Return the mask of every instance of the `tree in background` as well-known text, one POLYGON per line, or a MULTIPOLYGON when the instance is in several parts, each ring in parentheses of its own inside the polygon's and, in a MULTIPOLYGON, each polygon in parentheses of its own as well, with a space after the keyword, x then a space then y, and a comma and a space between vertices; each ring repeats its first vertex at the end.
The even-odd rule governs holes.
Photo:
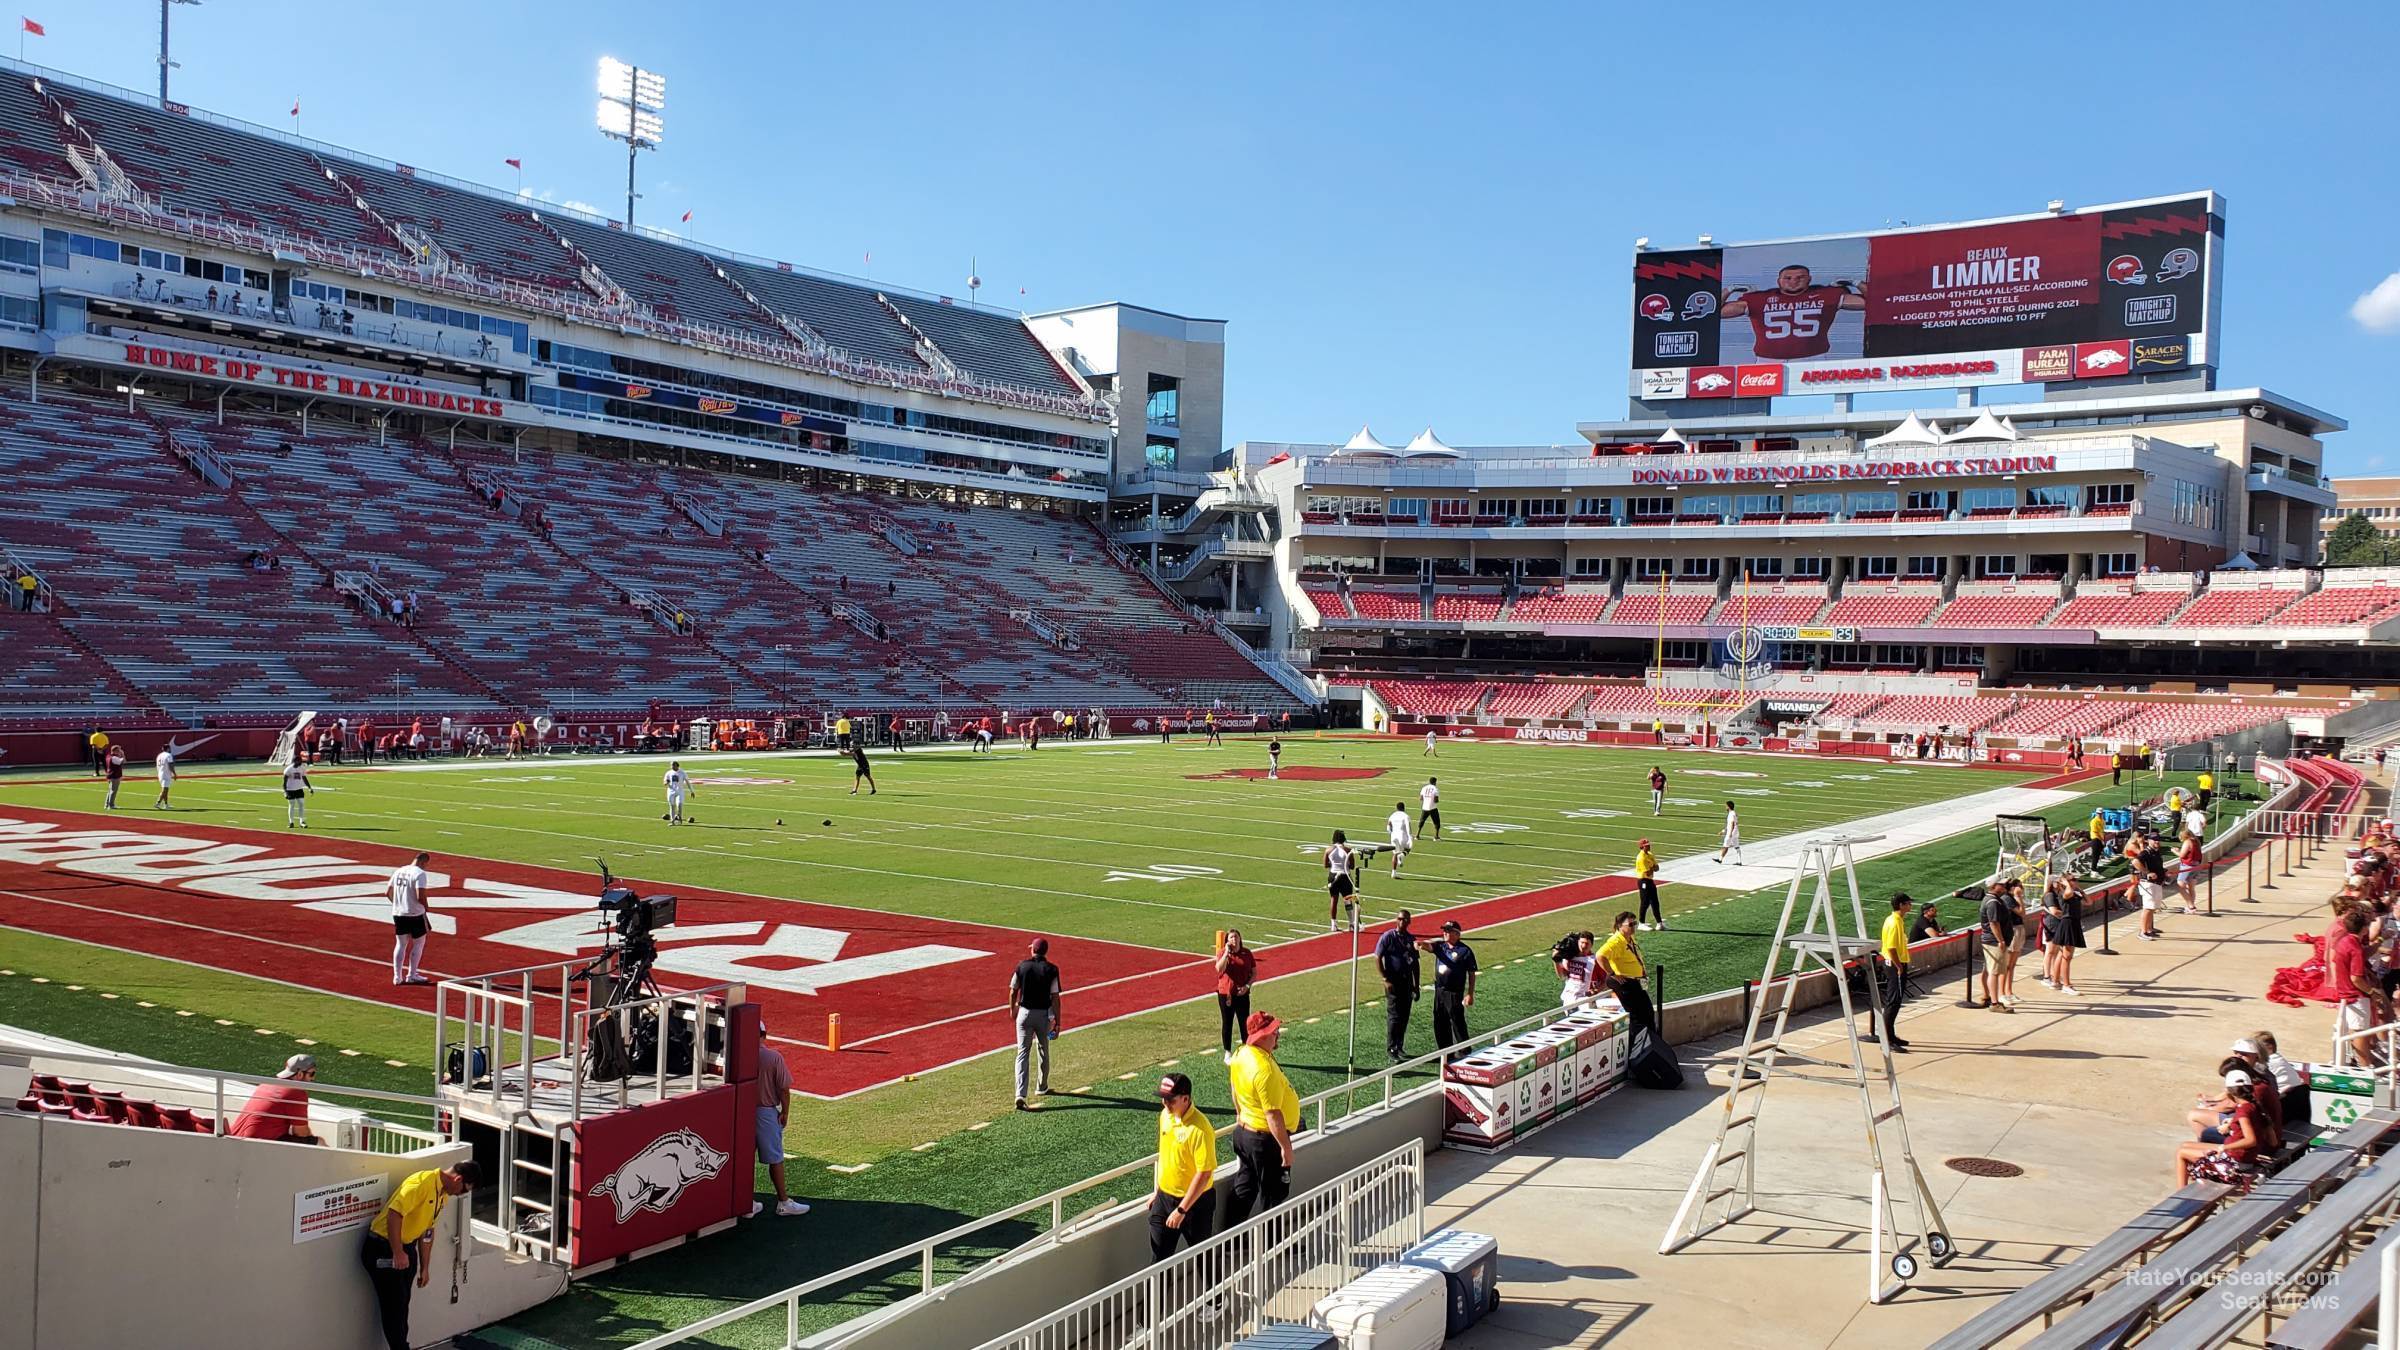
POLYGON ((2332 567, 2388 565, 2400 562, 2400 546, 2384 538, 2365 515, 2354 512, 2342 520, 2325 540, 2325 565, 2332 567))

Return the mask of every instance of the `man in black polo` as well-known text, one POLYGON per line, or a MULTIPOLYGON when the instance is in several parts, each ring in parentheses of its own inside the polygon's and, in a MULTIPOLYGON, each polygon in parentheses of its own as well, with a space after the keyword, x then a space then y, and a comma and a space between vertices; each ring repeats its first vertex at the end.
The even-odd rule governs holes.
POLYGON ((1063 985, 1058 967, 1047 960, 1047 940, 1038 938, 1030 943, 1029 958, 1019 963, 1010 979, 1009 1004, 1017 1032, 1018 1046, 1014 1064, 1015 1108, 1027 1110, 1029 1062, 1038 1051, 1039 1075, 1035 1091, 1041 1095, 1049 1092, 1048 1078, 1051 1065, 1050 1043, 1063 1028, 1063 985))
POLYGON ((1441 939, 1429 947, 1435 962, 1433 1005, 1433 1029, 1437 1047, 1447 1049, 1468 1039, 1464 1009, 1472 1005, 1478 968, 1477 959, 1473 949, 1461 940, 1461 926, 1455 919, 1441 923, 1441 939))
POLYGON ((1375 958, 1386 987, 1387 1055, 1390 1062, 1398 1063, 1405 1057, 1404 1040, 1420 981, 1420 939, 1410 932, 1411 913, 1405 909, 1398 912, 1395 928, 1383 934, 1376 945, 1375 958))

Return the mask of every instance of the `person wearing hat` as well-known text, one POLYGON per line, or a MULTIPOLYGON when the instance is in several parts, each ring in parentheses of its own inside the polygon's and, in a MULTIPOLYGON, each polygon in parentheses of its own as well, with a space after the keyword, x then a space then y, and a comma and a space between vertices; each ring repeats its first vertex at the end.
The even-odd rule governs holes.
POLYGON ((1638 840, 1633 866, 1640 898, 1637 925, 1640 931, 1651 931, 1653 918, 1656 928, 1663 932, 1666 928, 1656 880, 1660 864, 1652 849, 1650 840, 1646 837, 1638 840))
POLYGON ((1162 1107, 1158 1120, 1158 1149, 1153 1196, 1149 1214, 1151 1256, 1154 1264, 1172 1256, 1179 1242, 1194 1247, 1204 1242, 1214 1233, 1216 1204, 1214 1177, 1217 1161, 1214 1127, 1193 1102, 1191 1078, 1179 1072, 1164 1075, 1156 1091, 1162 1107))
POLYGON ((1472 948, 1461 939, 1462 927, 1456 920, 1445 920, 1440 926, 1441 938, 1427 948, 1434 960, 1433 1029, 1437 1048, 1445 1050, 1469 1040, 1464 1010, 1472 1005, 1479 964, 1472 948))
POLYGON ((388 1350, 409 1350, 409 1305, 413 1288, 423 1288, 430 1282, 430 1253, 434 1226, 450 1197, 468 1194, 482 1181, 480 1165, 469 1159, 445 1169, 426 1169, 403 1178, 367 1230, 359 1253, 362 1266, 367 1270, 378 1306, 379 1320, 388 1350))
POLYGON ((230 1137, 317 1145, 324 1142, 312 1133, 309 1122, 309 1094, 302 1085, 317 1078, 317 1062, 308 1054, 293 1054, 275 1080, 257 1084, 228 1133, 230 1137))
POLYGON ((2272 1139, 2271 1147, 2281 1148, 2282 1127, 2289 1119, 2282 1097, 2281 1085, 2267 1065, 2265 1057, 2254 1040, 2246 1038, 2233 1042, 2228 1058, 2220 1067, 2220 1071, 2229 1071, 2238 1065, 2252 1075, 2255 1102, 2259 1109, 2263 1133, 2272 1139))
MULTIPOLYGON (((2223 1114, 2224 1125, 2201 1128, 2200 1137, 2179 1145, 2176 1155, 2176 1186, 2189 1185, 2196 1170, 2208 1175, 2229 1174, 2247 1164, 2256 1151, 2263 1146, 2259 1109, 2255 1103, 2255 1079, 2244 1067, 2229 1068, 2224 1076, 2224 1100, 2231 1108, 2223 1114)), ((2203 1100, 2203 1108, 2214 1104, 2203 1100)))
POLYGON ((1300 1123, 1299 1099, 1274 1057, 1283 1024, 1270 1013, 1255 1012, 1245 1024, 1245 1044, 1236 1050, 1228 1073, 1237 1119, 1231 1140, 1239 1166, 1226 1208, 1223 1227, 1234 1228, 1249 1217, 1254 1207, 1264 1210, 1282 1202, 1289 1194, 1294 1155, 1291 1133, 1300 1123))

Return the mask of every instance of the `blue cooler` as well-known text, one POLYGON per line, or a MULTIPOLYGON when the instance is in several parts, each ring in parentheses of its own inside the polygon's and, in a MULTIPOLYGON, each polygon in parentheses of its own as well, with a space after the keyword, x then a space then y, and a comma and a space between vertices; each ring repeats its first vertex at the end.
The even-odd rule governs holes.
POLYGON ((1232 1343, 1236 1350, 1338 1350, 1339 1342, 1333 1333, 1325 1329, 1294 1323, 1268 1323, 1254 1334, 1232 1343))
POLYGON ((1432 1269, 1444 1275, 1448 1293, 1446 1336, 1455 1337, 1497 1307, 1497 1244, 1495 1238, 1461 1230, 1443 1229, 1397 1257, 1397 1263, 1432 1269))

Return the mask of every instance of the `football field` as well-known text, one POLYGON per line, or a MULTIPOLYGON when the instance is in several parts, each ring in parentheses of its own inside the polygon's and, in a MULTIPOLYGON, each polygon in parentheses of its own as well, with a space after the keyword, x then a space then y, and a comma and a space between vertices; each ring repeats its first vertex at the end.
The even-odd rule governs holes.
MULTIPOLYGON (((849 762, 819 753, 681 756, 697 787, 685 826, 662 822, 664 756, 455 761, 318 771, 306 831, 286 829, 278 780, 254 766, 192 766, 159 812, 153 780, 128 778, 116 813, 101 813, 99 783, 68 771, 0 777, 0 1024, 184 1062, 269 1073, 299 1044, 320 1056, 328 1084, 430 1091, 431 991, 391 986, 384 876, 421 849, 437 876, 428 972, 451 977, 570 959, 591 949, 597 857, 642 889, 681 895, 679 924, 660 933, 662 983, 747 982, 808 1099, 792 1115, 793 1186, 820 1208, 806 1221, 756 1224, 592 1281, 518 1324, 571 1343, 627 1338, 790 1283, 1149 1152, 1154 1074, 1171 1066, 1193 1074, 1203 1109, 1226 1106, 1209 958, 1218 929, 1238 926, 1261 955, 1256 1004, 1290 1023, 1282 1058, 1304 1095, 1350 1075, 1349 933, 1329 933, 1320 849, 1334 830, 1380 842, 1386 815, 1438 775, 1444 836, 1422 841, 1396 881, 1375 858, 1362 909, 1371 925, 1409 907, 1421 933, 1456 915, 1484 965, 1471 1025, 1495 1027, 1556 1003, 1547 951, 1557 936, 1631 908, 1633 841, 1646 835, 1666 865, 1669 930, 1641 939, 1673 1000, 1756 976, 1783 887, 1775 846, 1842 826, 1916 823, 1859 870, 1871 903, 1896 887, 1938 899, 1990 870, 1993 802, 2026 803, 2062 824, 2127 791, 1998 770, 1763 755, 1456 743, 1327 736, 1287 740, 1280 780, 1265 780, 1265 740, 1091 742, 873 755, 878 793, 852 797, 849 762), (1006 975, 1033 936, 1048 937, 1069 989, 1051 1096, 1010 1111, 1006 975), (1713 863, 1726 800, 1740 807, 1748 866, 1713 863), (1671 777, 1665 814, 1652 817, 1646 778, 1654 762, 1671 777), (826 1048, 827 1014, 842 1016, 843 1049, 826 1048)), ((1382 1065, 1381 986, 1370 966, 1362 980, 1355 1072, 1382 1065)), ((1407 1049, 1433 1048, 1421 1007, 1407 1049)))

